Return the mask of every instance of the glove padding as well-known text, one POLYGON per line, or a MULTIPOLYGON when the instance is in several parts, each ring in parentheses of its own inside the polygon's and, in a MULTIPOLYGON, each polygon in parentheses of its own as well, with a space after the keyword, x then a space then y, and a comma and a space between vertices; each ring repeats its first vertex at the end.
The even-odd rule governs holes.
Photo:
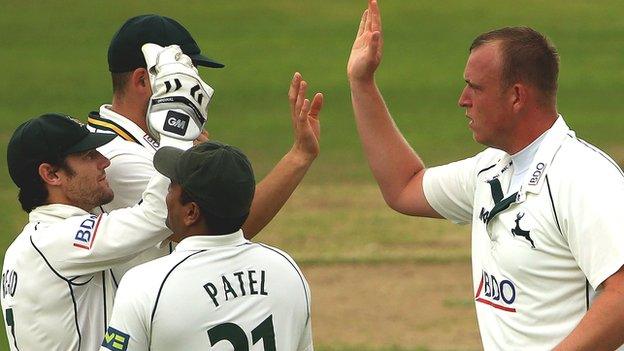
POLYGON ((146 61, 153 93, 148 107, 147 116, 148 129, 153 136, 160 139, 160 135, 176 139, 191 141, 196 139, 202 131, 207 119, 207 109, 214 91, 209 85, 202 81, 190 58, 184 54, 178 45, 172 45, 164 48, 156 44, 148 43, 141 47, 146 61))

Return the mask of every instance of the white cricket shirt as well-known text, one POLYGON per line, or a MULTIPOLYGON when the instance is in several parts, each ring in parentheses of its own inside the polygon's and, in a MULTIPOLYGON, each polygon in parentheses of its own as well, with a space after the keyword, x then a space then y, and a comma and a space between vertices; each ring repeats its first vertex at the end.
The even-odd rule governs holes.
POLYGON ((115 265, 130 260, 135 254, 152 246, 166 238, 170 233, 164 222, 166 215, 165 196, 169 182, 165 177, 157 176, 149 184, 144 193, 141 205, 100 215, 91 214, 77 207, 59 204, 40 206, 29 213, 29 222, 7 250, 3 265, 1 302, 6 332, 11 350, 96 350, 104 337, 107 323, 111 315, 113 298, 116 287, 110 269, 115 265))
MULTIPOLYGON (((111 203, 101 206, 100 213, 105 213, 116 209, 134 206, 141 200, 141 196, 146 187, 149 180, 158 174, 153 165, 153 157, 160 144, 132 121, 111 110, 111 105, 101 105, 99 112, 92 112, 88 119, 88 127, 92 132, 101 133, 114 133, 119 136, 97 150, 111 161, 110 166, 106 169, 108 182, 115 195, 114 199, 111 203)), ((173 250, 173 243, 166 241, 146 250, 129 262, 117 266, 111 271, 117 285, 124 273, 136 265, 167 255, 173 250)))
POLYGON ((192 236, 181 241, 172 254, 136 267, 128 272, 120 283, 112 317, 101 350, 164 350, 231 350, 234 344, 236 350, 312 350, 309 287, 303 275, 291 257, 278 249, 245 240, 241 231, 232 234, 217 236, 192 236))
POLYGON ((426 170, 423 182, 424 193, 429 203, 439 214, 457 223, 472 223, 472 265, 476 312, 483 343, 485 350, 541 350, 552 349, 574 329, 590 306, 594 291, 624 264, 624 233, 620 222, 624 209, 624 177, 619 167, 600 150, 576 137, 560 116, 542 140, 518 192, 511 195, 508 191, 514 166, 510 156, 500 150, 488 149, 471 158, 426 170))

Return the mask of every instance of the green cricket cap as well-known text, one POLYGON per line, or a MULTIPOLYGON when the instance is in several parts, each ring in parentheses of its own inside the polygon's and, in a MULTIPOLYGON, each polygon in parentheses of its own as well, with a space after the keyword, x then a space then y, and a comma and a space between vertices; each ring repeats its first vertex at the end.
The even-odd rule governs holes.
POLYGON ((109 142, 115 138, 117 134, 107 133, 91 133, 84 124, 69 116, 55 113, 48 113, 27 121, 16 128, 9 142, 7 150, 7 161, 10 175, 14 183, 20 188, 25 185, 31 183, 38 175, 38 168, 40 164, 47 162, 57 162, 67 155, 97 148, 109 142))
POLYGON ((243 152, 235 147, 215 141, 209 141, 197 145, 185 151, 172 147, 166 146, 159 149, 154 156, 154 165, 157 171, 179 184, 182 188, 202 209, 217 217, 229 219, 242 217, 249 213, 255 190, 255 181, 252 167, 248 159, 243 152))
POLYGON ((184 53, 189 56, 195 65, 216 68, 222 68, 224 65, 201 54, 201 50, 189 32, 178 22, 171 18, 153 14, 147 14, 134 17, 127 20, 112 38, 108 51, 109 72, 118 73, 128 72, 140 67, 147 67, 141 48, 145 43, 153 43, 165 47, 171 45, 179 45, 184 53))

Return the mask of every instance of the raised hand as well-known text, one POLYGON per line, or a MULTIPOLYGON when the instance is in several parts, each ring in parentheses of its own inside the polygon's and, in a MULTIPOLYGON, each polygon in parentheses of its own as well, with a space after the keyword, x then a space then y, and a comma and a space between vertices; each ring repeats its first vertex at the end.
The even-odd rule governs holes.
POLYGON ((323 104, 323 95, 320 93, 316 93, 311 101, 305 97, 307 88, 307 84, 302 78, 301 74, 297 72, 293 77, 288 94, 291 110, 291 116, 293 127, 294 139, 293 151, 297 152, 309 160, 313 160, 320 153, 320 127, 319 114, 323 104))
POLYGON ((369 0, 368 7, 363 13, 356 38, 353 44, 347 67, 348 78, 352 81, 373 81, 374 73, 381 61, 383 44, 380 13, 379 8, 376 0, 369 0))

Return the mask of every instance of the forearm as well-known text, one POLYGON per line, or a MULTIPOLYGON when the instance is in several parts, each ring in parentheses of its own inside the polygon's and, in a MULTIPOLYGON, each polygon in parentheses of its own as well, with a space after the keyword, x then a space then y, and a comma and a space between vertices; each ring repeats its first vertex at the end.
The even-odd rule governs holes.
POLYGON ((364 151, 373 174, 380 187, 384 197, 389 204, 396 199, 414 176, 424 170, 425 165, 409 145, 396 126, 374 81, 366 82, 357 82, 351 81, 351 95, 358 133, 362 142, 364 151))
POLYGON ((243 231, 246 238, 249 239, 253 238, 259 231, 263 229, 280 210, 301 181, 314 160, 315 156, 306 154, 293 148, 287 153, 266 177, 261 182, 257 184, 249 216, 243 226, 243 231))
POLYGON ((614 350, 624 343, 624 291, 612 290, 610 291, 603 291, 595 301, 575 329, 555 349, 556 351, 573 350, 590 350, 594 351, 603 350, 614 350))

